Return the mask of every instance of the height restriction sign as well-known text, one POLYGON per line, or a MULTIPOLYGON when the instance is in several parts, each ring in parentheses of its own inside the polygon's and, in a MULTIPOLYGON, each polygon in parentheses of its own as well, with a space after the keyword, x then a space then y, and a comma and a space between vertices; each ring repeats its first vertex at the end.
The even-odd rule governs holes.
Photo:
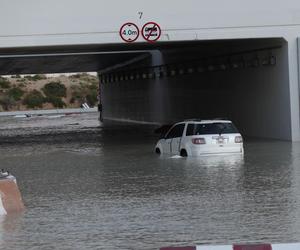
POLYGON ((161 34, 161 29, 159 25, 157 23, 153 22, 149 22, 145 24, 142 29, 142 35, 145 40, 149 42, 154 42, 158 40, 160 38, 161 34))
POLYGON ((139 29, 137 25, 133 23, 128 22, 121 26, 119 33, 123 41, 128 42, 134 42, 139 36, 139 29))

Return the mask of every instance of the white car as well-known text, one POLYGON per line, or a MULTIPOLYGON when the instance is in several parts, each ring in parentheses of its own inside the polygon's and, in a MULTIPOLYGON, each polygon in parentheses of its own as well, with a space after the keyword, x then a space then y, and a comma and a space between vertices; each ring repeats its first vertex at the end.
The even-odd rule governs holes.
POLYGON ((169 130, 158 142, 155 147, 155 152, 159 154, 164 154, 179 155, 184 157, 189 156, 197 156, 213 154, 233 153, 244 154, 243 143, 243 138, 231 121, 219 119, 213 120, 188 120, 174 124, 169 130))

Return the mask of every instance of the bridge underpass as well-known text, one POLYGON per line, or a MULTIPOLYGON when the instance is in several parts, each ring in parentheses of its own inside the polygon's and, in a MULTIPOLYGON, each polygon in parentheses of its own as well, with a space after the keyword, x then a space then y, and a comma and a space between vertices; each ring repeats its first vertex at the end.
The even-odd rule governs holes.
POLYGON ((101 71, 101 97, 104 118, 153 123, 168 124, 185 119, 194 118, 208 119, 218 117, 225 117, 232 120, 238 127, 243 135, 254 137, 291 140, 291 115, 290 108, 288 54, 287 44, 283 39, 255 39, 235 40, 205 41, 194 43, 182 43, 181 48, 174 48, 162 49, 158 51, 152 51, 152 61, 148 58, 141 62, 124 67, 101 71))
POLYGON ((247 136, 291 140, 291 118, 289 88, 288 50, 286 40, 279 38, 259 39, 223 40, 181 42, 167 42, 152 44, 139 43, 133 44, 113 44, 109 46, 96 45, 25 48, 13 49, 2 49, 0 59, 0 74, 27 74, 81 72, 98 71, 100 75, 101 99, 104 119, 113 119, 155 123, 159 124, 170 123, 189 118, 203 118, 226 117, 233 120, 243 134, 247 136))

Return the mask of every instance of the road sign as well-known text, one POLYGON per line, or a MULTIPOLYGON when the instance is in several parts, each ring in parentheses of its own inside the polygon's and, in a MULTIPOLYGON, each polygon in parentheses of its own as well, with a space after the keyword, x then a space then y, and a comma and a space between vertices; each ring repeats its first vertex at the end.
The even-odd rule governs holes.
POLYGON ((119 32, 120 36, 121 37, 123 41, 128 42, 128 43, 133 42, 137 40, 139 36, 139 29, 137 25, 133 23, 129 22, 122 25, 119 32))
POLYGON ((142 29, 142 35, 145 40, 149 42, 154 42, 158 40, 160 38, 161 34, 161 29, 159 25, 157 23, 153 22, 149 22, 145 24, 142 29))

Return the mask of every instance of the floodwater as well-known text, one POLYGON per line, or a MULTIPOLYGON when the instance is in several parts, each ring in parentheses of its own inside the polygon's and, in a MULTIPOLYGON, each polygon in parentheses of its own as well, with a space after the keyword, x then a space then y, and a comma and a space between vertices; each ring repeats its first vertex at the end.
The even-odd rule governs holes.
POLYGON ((237 156, 209 157, 197 158, 159 157, 153 153, 153 147, 157 138, 151 127, 125 124, 99 124, 98 114, 82 114, 59 117, 0 118, 0 156, 1 168, 8 168, 16 177, 27 209, 23 214, 0 217, 0 249, 68 249, 143 250, 157 250, 161 247, 172 245, 219 244, 262 242, 280 243, 300 241, 300 144, 280 141, 264 140, 246 140, 244 158, 237 156))

